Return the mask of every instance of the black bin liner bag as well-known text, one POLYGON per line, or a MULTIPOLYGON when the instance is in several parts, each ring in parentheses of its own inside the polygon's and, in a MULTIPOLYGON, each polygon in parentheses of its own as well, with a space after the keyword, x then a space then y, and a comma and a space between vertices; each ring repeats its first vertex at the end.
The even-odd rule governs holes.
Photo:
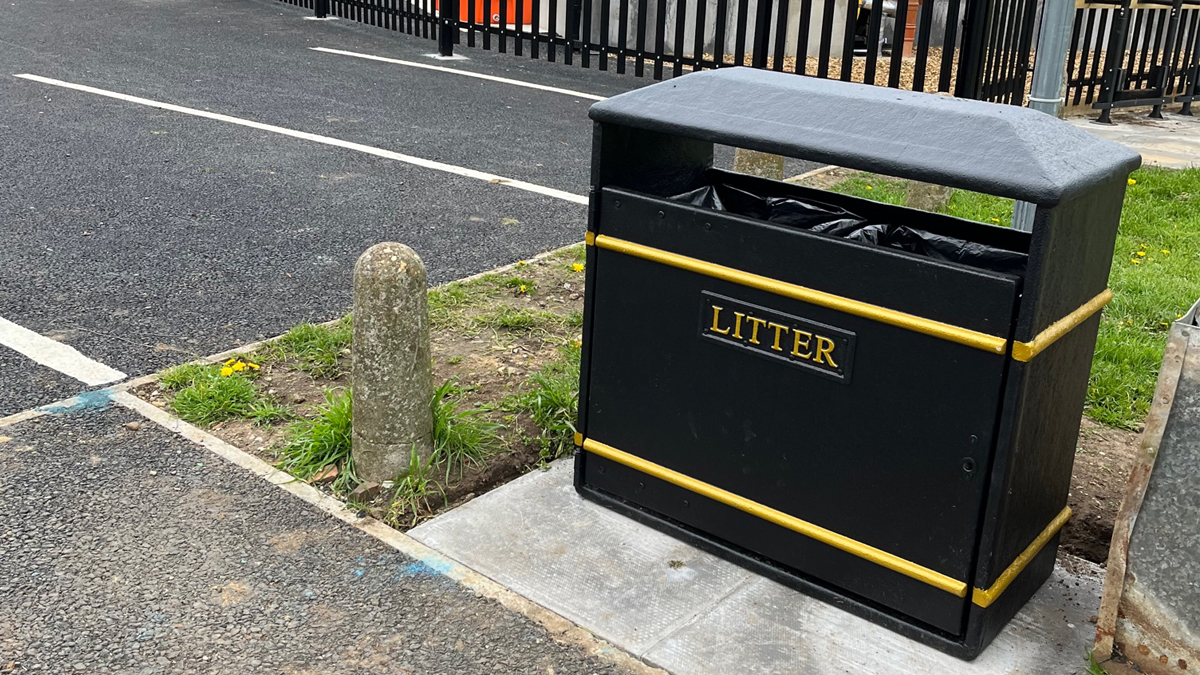
POLYGON ((1023 276, 1027 259, 1024 254, 952 237, 936 234, 906 226, 881 223, 873 223, 838 206, 815 201, 784 197, 763 196, 724 184, 712 184, 670 198, 673 200, 705 208, 742 215, 777 224, 865 243, 893 248, 928 257, 958 263, 1002 273, 1023 276))

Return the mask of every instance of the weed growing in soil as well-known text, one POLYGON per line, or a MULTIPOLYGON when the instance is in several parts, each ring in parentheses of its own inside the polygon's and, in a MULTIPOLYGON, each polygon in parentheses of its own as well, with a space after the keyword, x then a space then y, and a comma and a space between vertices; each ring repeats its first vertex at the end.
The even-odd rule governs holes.
POLYGON ((262 426, 269 426, 275 423, 292 420, 296 417, 289 409, 268 399, 260 399, 254 403, 245 411, 244 416, 252 420, 255 425, 262 426))
POLYGON ((552 461, 573 451, 575 427, 578 405, 581 350, 578 344, 573 343, 564 347, 560 359, 544 367, 530 378, 533 388, 519 398, 518 407, 529 413, 534 422, 541 431, 539 440, 541 458, 552 461))
POLYGON ((213 370, 213 365, 189 363, 167 369, 160 374, 159 381, 160 385, 170 391, 176 392, 195 384, 198 380, 206 378, 208 373, 213 370))
POLYGON ((411 527, 416 525, 421 513, 431 511, 428 499, 437 485, 430 480, 433 461, 423 466, 415 445, 410 452, 410 464, 407 474, 397 482, 393 496, 385 515, 385 521, 389 524, 400 527, 411 527))
POLYGON ((352 437, 352 396, 350 390, 338 389, 325 390, 326 404, 317 407, 317 415, 312 419, 304 419, 297 422, 289 429, 288 440, 280 452, 284 458, 277 466, 302 480, 307 480, 328 465, 335 465, 339 472, 331 486, 336 493, 346 493, 359 483, 355 473, 351 451, 352 437))
POLYGON ((1094 653, 1088 651, 1087 656, 1088 664, 1086 672, 1090 675, 1110 675, 1095 659, 1094 653))
POLYGON ((281 360, 290 359, 295 361, 298 368, 316 377, 335 379, 342 374, 339 363, 339 358, 350 345, 352 338, 352 317, 348 315, 332 325, 301 324, 294 327, 284 335, 263 348, 267 357, 281 360))
POLYGON ((540 329, 549 330, 569 325, 569 318, 553 312, 511 307, 504 305, 483 313, 475 317, 473 321, 476 327, 527 333, 540 329))
POLYGON ((433 420, 433 451, 429 465, 445 465, 445 481, 450 482, 451 469, 458 467, 460 478, 465 467, 468 463, 483 464, 487 456, 495 452, 499 438, 497 431, 500 425, 489 422, 481 416, 481 409, 459 410, 459 405, 462 401, 461 390, 454 380, 448 380, 434 390, 431 405, 433 420))
POLYGON ((254 375, 247 371, 222 374, 222 367, 218 365, 185 364, 165 371, 160 378, 161 386, 176 393, 170 404, 173 411, 181 418, 190 423, 206 426, 237 417, 248 417, 262 424, 282 418, 288 413, 254 388, 253 381, 254 375))

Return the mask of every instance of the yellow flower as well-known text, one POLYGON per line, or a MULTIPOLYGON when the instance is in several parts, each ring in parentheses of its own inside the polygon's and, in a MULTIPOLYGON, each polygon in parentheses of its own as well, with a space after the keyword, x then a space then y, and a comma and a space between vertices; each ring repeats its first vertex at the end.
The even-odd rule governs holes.
POLYGON ((246 366, 254 370, 260 370, 260 366, 251 362, 246 362, 246 366))
POLYGON ((234 372, 232 367, 228 366, 224 366, 221 370, 221 376, 226 377, 231 376, 234 372))
POLYGON ((1142 261, 1139 259, 1133 259, 1130 261, 1134 264, 1140 264, 1142 261))
POLYGON ((231 366, 231 370, 240 372, 246 368, 245 364, 239 360, 231 366))
POLYGON ((1127 182, 1130 186, 1134 185, 1137 183, 1136 179, 1130 178, 1129 178, 1127 182))
POLYGON ((1140 257, 1144 257, 1146 255, 1145 251, 1139 251, 1135 253, 1137 254, 1136 255, 1140 257))
POLYGON ((517 268, 518 267, 523 266, 527 264, 526 261, 522 260, 518 260, 516 263, 517 268))
POLYGON ((991 218, 991 221, 994 223, 1000 223, 1000 220, 997 218, 991 218))
POLYGON ((524 294, 526 291, 526 285, 523 284, 519 286, 519 293, 524 294))
POLYGON ((868 190, 873 190, 873 187, 869 185, 867 185, 866 188, 868 190))
POLYGON ((1161 252, 1164 254, 1170 254, 1170 250, 1166 249, 1162 249, 1161 252))
POLYGON ((581 272, 585 270, 585 265, 580 263, 576 263, 572 265, 573 271, 577 272, 581 272))
POLYGON ((230 366, 238 359, 234 358, 230 358, 230 359, 226 361, 223 365, 228 366, 230 366))

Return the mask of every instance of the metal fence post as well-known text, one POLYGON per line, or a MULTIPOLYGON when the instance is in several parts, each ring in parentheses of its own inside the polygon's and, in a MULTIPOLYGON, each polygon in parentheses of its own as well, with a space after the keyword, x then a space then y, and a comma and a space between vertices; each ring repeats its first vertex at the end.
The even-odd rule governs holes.
MULTIPOLYGON (((1063 91, 1067 54, 1072 32, 1072 23, 1075 7, 1073 0, 1045 0, 1029 98, 1029 107, 1057 117, 1063 103, 1063 91)), ((1016 229, 1028 232, 1032 230, 1035 205, 1018 201, 1014 203, 1012 226, 1016 229)))
POLYGON ((439 12, 439 24, 438 45, 439 56, 446 57, 453 56, 454 39, 458 23, 458 0, 439 0, 438 6, 439 12))
POLYGON ((329 10, 329 0, 314 0, 314 13, 317 18, 326 18, 329 10))

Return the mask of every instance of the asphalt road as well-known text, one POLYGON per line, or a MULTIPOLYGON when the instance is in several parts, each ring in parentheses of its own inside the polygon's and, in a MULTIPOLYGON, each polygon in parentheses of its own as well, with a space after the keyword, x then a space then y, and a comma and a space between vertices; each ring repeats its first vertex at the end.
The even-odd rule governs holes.
MULTIPOLYGON (((349 309, 352 263, 363 250, 384 239, 405 242, 423 255, 432 283, 449 281, 582 239, 585 207, 567 201, 297 138, 12 77, 29 74, 366 145, 583 195, 587 186, 591 141, 586 98, 310 50, 317 46, 440 65, 609 97, 652 81, 461 46, 469 61, 438 62, 428 58, 435 42, 347 21, 309 22, 309 11, 269 0, 200 0, 172 4, 154 0, 101 0, 64 5, 50 0, 22 0, 5 7, 0 32, 0 317, 74 347, 85 356, 134 376, 286 331, 298 322, 332 319, 349 309)), ((0 417, 87 388, 28 382, 36 367, 0 354, 0 417)), ((719 162, 727 166, 733 153, 723 148, 719 162)))
POLYGON ((5 512, 0 537, 0 673, 277 674, 455 674, 512 673, 578 675, 620 673, 577 648, 558 642, 541 626, 486 599, 333 518, 308 507, 278 488, 145 420, 139 432, 122 425, 139 417, 123 409, 88 409, 65 415, 43 417, 0 430, 0 504, 5 512))
MULTIPOLYGON (((425 258, 432 282, 443 282, 580 240, 585 225, 582 205, 334 147, 10 77, 28 73, 360 143, 584 194, 590 145, 586 99, 311 51, 317 45, 427 62, 432 42, 345 22, 305 22, 305 11, 268 1, 203 0, 185 3, 118 0, 67 4, 40 0, 13 3, 0 25, 0 239, 0 317, 76 347, 83 355, 135 375, 284 331, 300 321, 334 319, 350 306, 350 272, 357 255, 382 239, 406 242, 425 258)), ((542 82, 610 95, 643 82, 480 51, 468 64, 474 71, 519 77, 530 71, 542 82)), ((46 403, 68 392, 27 382, 35 367, 1 357, 0 415, 46 403)))

